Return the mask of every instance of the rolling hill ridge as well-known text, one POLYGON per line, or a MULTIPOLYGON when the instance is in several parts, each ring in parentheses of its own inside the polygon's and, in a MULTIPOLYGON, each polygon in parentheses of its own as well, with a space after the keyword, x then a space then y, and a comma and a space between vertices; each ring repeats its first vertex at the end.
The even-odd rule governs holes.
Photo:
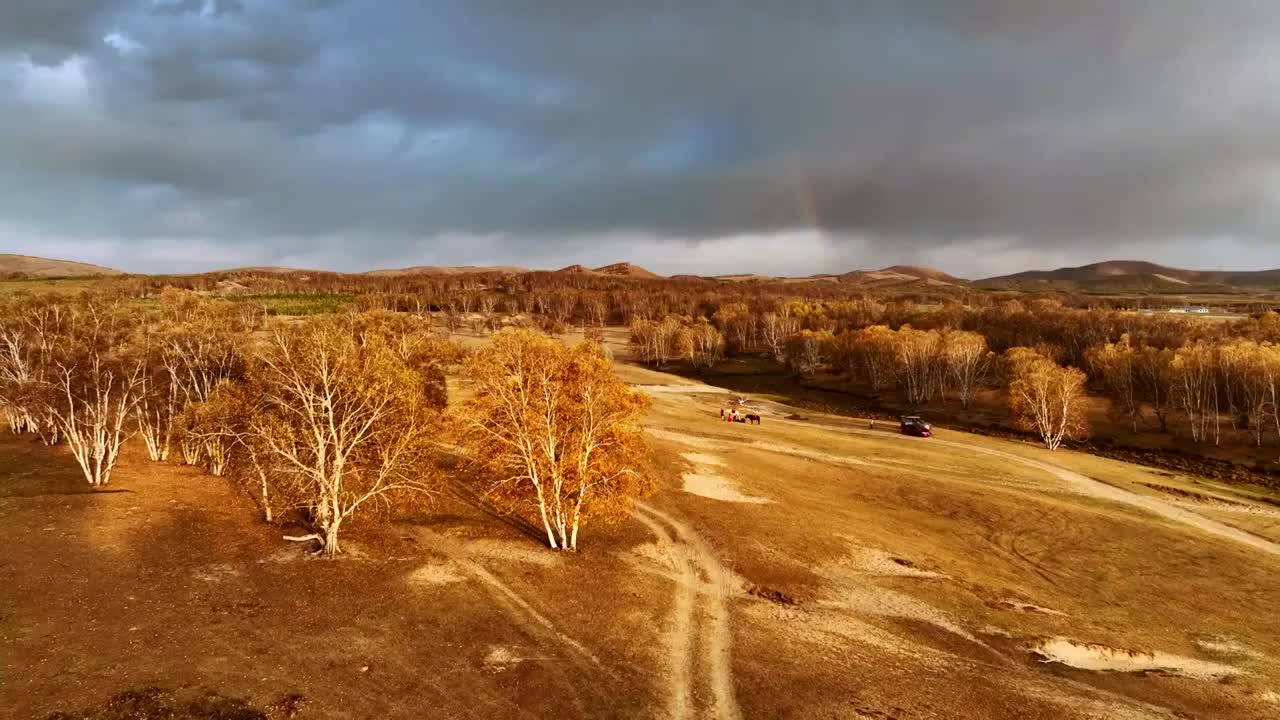
POLYGON ((977 286, 997 289, 1036 290, 1052 289, 1094 291, 1149 290, 1172 292, 1197 290, 1208 291, 1219 289, 1280 289, 1280 269, 1249 271, 1203 271, 1169 267, 1146 261, 1123 260, 1101 262, 1075 267, 1067 267, 1044 271, 1028 271, 976 281, 977 286))
POLYGON ((16 275, 34 278, 83 277, 119 275, 126 274, 119 270, 86 263, 14 254, 0 254, 0 275, 16 275))

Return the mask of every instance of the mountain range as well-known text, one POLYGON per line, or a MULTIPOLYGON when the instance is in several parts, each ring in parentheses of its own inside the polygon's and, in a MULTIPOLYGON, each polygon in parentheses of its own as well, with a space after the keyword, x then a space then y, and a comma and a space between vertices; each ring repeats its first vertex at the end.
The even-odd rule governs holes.
MULTIPOLYGON (((754 274, 730 274, 711 276, 676 275, 673 279, 738 283, 749 282, 837 282, 877 288, 919 285, 923 287, 971 287, 979 289, 1033 292, 1041 291, 1088 292, 1149 292, 1170 294, 1215 291, 1280 290, 1280 269, 1248 271, 1191 270, 1164 266, 1150 262, 1119 260, 1051 270, 1035 270, 977 280, 959 278, 936 269, 909 265, 895 265, 881 269, 819 274, 801 277, 779 277, 754 274)), ((105 276, 124 274, 119 270, 84 263, 0 253, 0 275, 37 278, 105 276)), ((374 276, 417 275, 457 275, 483 273, 521 274, 535 271, 520 266, 445 266, 425 265, 394 269, 377 269, 362 274, 374 276)), ((552 271, 558 273, 645 279, 657 279, 663 277, 633 263, 622 262, 595 268, 575 264, 552 271)), ((247 267, 223 271, 234 273, 281 273, 301 270, 281 267, 247 267)))

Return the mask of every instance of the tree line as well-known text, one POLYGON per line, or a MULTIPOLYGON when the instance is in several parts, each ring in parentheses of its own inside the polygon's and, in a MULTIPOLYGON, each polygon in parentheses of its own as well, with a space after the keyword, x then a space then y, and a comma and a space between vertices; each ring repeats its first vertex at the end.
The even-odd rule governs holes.
POLYGON ((1280 315, 1271 312, 1242 322, 1210 324, 1120 311, 1071 309, 1046 300, 1028 304, 1015 301, 979 308, 939 308, 915 313, 895 326, 883 322, 895 313, 889 306, 872 300, 826 303, 794 300, 757 309, 741 302, 722 305, 708 316, 668 315, 660 319, 638 318, 630 324, 630 346, 636 359, 659 366, 682 358, 698 369, 708 369, 727 356, 769 356, 800 377, 822 370, 840 374, 874 391, 893 390, 909 405, 954 400, 967 409, 978 389, 1003 389, 1014 425, 1038 434, 1051 449, 1088 433, 1084 404, 1087 389, 1110 400, 1112 410, 1136 431, 1152 422, 1160 432, 1182 430, 1196 443, 1221 443, 1223 424, 1247 432, 1258 447, 1268 438, 1280 441, 1280 315))
POLYGON ((645 451, 639 420, 646 398, 616 379, 603 349, 590 341, 571 347, 528 329, 507 329, 487 348, 469 354, 438 333, 424 316, 382 311, 353 312, 275 323, 237 304, 170 290, 148 305, 105 294, 66 298, 20 295, 7 298, 0 309, 0 411, 13 433, 34 435, 49 445, 65 445, 91 487, 108 485, 126 440, 139 435, 149 460, 200 466, 213 475, 227 477, 251 496, 268 522, 299 521, 311 531, 288 539, 316 542, 326 556, 341 552, 340 530, 351 518, 411 510, 439 494, 449 481, 448 457, 459 454, 498 506, 543 528, 552 549, 576 549, 582 524, 618 518, 632 498, 652 491, 652 480, 643 472, 645 451), (458 367, 468 398, 451 407, 445 371, 458 367))

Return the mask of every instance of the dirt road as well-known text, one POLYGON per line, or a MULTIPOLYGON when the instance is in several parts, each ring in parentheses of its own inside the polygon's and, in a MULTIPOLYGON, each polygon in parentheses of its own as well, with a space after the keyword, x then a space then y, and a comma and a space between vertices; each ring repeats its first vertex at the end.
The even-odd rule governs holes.
MULTIPOLYGON (((995 457, 1046 472, 1063 482, 1075 493, 1093 498, 1129 505, 1202 532, 1246 545, 1261 552, 1280 557, 1280 545, 1267 539, 1217 521, 1193 511, 1156 497, 1143 495, 1101 482, 1057 464, 954 439, 933 438, 925 439, 856 427, 846 422, 829 428, 839 432, 909 443, 924 442, 995 457)), ((761 440, 737 441, 718 438, 710 443, 748 447, 840 465, 883 466, 867 460, 761 440)), ((789 420, 784 416, 805 411, 778 403, 769 404, 770 422, 797 427, 813 427, 814 422, 789 420)), ((732 394, 728 390, 706 385, 670 386, 678 389, 665 392, 732 394)), ((677 439, 681 434, 666 430, 655 430, 656 436, 677 439)), ((650 393, 664 392, 653 389, 663 386, 644 385, 639 387, 650 393)), ((708 442, 704 440, 699 445, 706 447, 708 442)))
POLYGON ((687 524, 648 504, 638 503, 632 514, 656 536, 660 548, 670 561, 676 574, 671 616, 666 635, 667 650, 668 716, 675 719, 702 717, 724 720, 738 720, 743 717, 737 702, 732 671, 732 635, 729 603, 735 583, 732 573, 726 570, 703 538, 687 524), (711 706, 704 708, 697 700, 696 689, 700 686, 707 688, 712 696, 711 706))

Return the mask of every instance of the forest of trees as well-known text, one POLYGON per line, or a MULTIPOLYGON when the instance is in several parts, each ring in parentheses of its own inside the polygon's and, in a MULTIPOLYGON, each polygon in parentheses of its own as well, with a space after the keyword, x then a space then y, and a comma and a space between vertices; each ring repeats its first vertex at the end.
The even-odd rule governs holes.
POLYGON ((727 359, 752 359, 801 377, 823 372, 878 392, 895 392, 905 406, 942 401, 967 408, 984 389, 1001 391, 1013 426, 1036 434, 1049 449, 1090 432, 1083 408, 1088 394, 1107 398, 1113 415, 1136 432, 1173 433, 1199 444, 1222 443, 1225 428, 1259 446, 1280 444, 1280 314, 1268 312, 1233 322, 1207 322, 1100 306, 1079 308, 1069 297, 1014 297, 955 290, 889 296, 829 283, 716 283, 695 279, 638 280, 566 274, 375 277, 330 274, 262 273, 171 278, 131 277, 102 283, 102 291, 74 298, 16 293, 0 300, 0 414, 11 430, 67 446, 90 485, 108 484, 125 439, 137 433, 153 461, 198 464, 245 487, 270 522, 302 518, 326 553, 339 551, 339 530, 351 516, 421 503, 442 490, 444 479, 434 458, 444 437, 490 477, 493 502, 543 528, 552 547, 574 549, 583 520, 608 520, 650 485, 634 473, 642 446, 635 424, 644 404, 613 378, 599 345, 605 326, 627 327, 635 360, 705 374, 727 359), (491 347, 468 357, 446 337, 463 326, 483 335, 505 328, 491 347), (444 377, 454 365, 471 385, 483 387, 461 409, 449 407, 444 377), (572 350, 545 340, 579 328, 587 345, 572 350))
POLYGON ((0 305, 0 411, 13 433, 30 433, 49 445, 65 444, 90 486, 108 485, 125 441, 137 434, 152 461, 197 465, 235 482, 258 504, 266 522, 298 522, 311 530, 285 539, 316 542, 325 556, 340 553, 340 528, 354 516, 411 510, 445 489, 440 453, 461 451, 480 472, 484 491, 506 511, 544 526, 551 548, 576 549, 580 527, 589 519, 611 520, 653 487, 642 471, 645 448, 638 423, 645 399, 618 380, 599 345, 589 342, 571 348, 533 331, 513 329, 500 334, 492 346, 465 359, 465 373, 475 387, 471 399, 451 414, 444 371, 464 360, 460 347, 434 331, 427 316, 381 311, 357 311, 272 323, 246 305, 167 290, 151 302, 140 303, 109 295, 87 295, 73 299, 15 295, 0 305))
POLYGON ((1183 431, 1195 443, 1220 443, 1223 423, 1248 432, 1255 445, 1280 441, 1280 315, 1270 312, 1245 321, 1206 323, 1114 310, 1069 308, 1044 299, 1026 303, 1015 300, 977 307, 947 305, 926 308, 862 299, 850 301, 765 300, 755 306, 731 301, 702 316, 642 313, 630 323, 632 353, 640 361, 662 366, 684 358, 696 369, 708 369, 725 356, 769 356, 803 377, 821 370, 840 374, 873 391, 894 390, 907 405, 954 401, 966 409, 979 389, 1004 388, 1013 425, 1039 434, 1050 449, 1088 432, 1082 409, 1086 388, 1109 400, 1114 412, 1135 430, 1150 426, 1157 432, 1183 431))

